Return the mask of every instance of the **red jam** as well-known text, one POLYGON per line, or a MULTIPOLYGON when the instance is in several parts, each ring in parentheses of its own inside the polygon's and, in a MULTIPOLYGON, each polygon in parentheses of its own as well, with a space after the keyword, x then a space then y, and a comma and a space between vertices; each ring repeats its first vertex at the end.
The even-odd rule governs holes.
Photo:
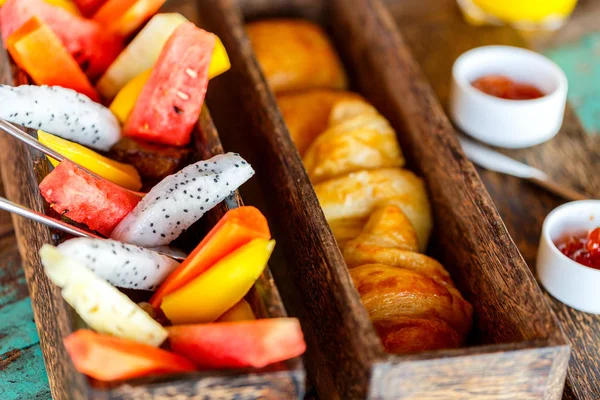
POLYGON ((480 78, 472 82, 472 86, 489 95, 500 98, 512 100, 528 100, 540 98, 544 96, 544 93, 542 92, 535 86, 528 84, 516 82, 507 77, 500 75, 488 75, 480 78))
POLYGON ((556 243, 557 248, 568 257, 581 264, 596 269, 600 269, 600 227, 599 227, 587 233, 574 235, 568 235, 556 243))

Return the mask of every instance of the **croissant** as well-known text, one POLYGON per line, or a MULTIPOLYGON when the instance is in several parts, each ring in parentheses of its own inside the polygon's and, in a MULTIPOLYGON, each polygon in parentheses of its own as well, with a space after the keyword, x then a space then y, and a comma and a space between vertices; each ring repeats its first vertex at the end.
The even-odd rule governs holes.
MULTIPOLYGON (((314 184, 348 173, 368 169, 390 167, 401 167, 406 164, 395 136, 395 132, 384 118, 377 113, 372 114, 364 112, 341 122, 330 124, 330 128, 321 133, 310 145, 303 159, 304 165, 311 180, 314 184)), ((335 106, 334 110, 345 109, 346 105, 351 107, 355 104, 364 102, 352 101, 354 102, 344 102, 344 107, 335 106)))
POLYGON ((415 230, 397 206, 389 205, 377 209, 372 213, 361 234, 356 238, 346 243, 341 249, 349 267, 352 279, 381 339, 387 352, 402 353, 427 349, 431 350, 457 346, 462 343, 471 326, 472 307, 454 286, 448 273, 439 262, 423 254, 417 253, 417 242, 415 230))
POLYGON ((288 92, 316 88, 344 89, 347 84, 347 78, 338 56, 324 31, 319 26, 303 20, 283 19, 276 19, 249 23, 245 28, 268 83, 275 93, 288 92))
POLYGON ((383 168, 355 172, 313 185, 327 221, 334 221, 340 219, 346 219, 366 218, 379 206, 391 204, 397 205, 407 217, 416 230, 420 249, 425 250, 432 227, 432 220, 429 202, 424 184, 415 174, 407 170, 396 168, 383 168))
POLYGON ((431 210, 424 182, 413 173, 403 168, 405 161, 394 131, 386 119, 359 95, 334 90, 345 86, 345 76, 333 49, 321 29, 307 22, 278 20, 250 24, 248 31, 258 59, 270 85, 277 94, 278 102, 291 135, 299 150, 323 211, 350 270, 350 275, 386 351, 393 354, 456 347, 463 343, 471 327, 472 307, 455 287, 449 274, 439 262, 421 253, 426 247, 432 228, 431 210), (308 62, 319 66, 319 71, 309 72, 308 62), (331 74, 329 83, 324 83, 323 76, 331 74), (288 89, 296 92, 280 94, 288 89))
POLYGON ((284 93, 277 96, 277 102, 290 134, 301 156, 317 136, 327 128, 332 107, 336 103, 341 100, 359 100, 363 98, 355 93, 346 91, 326 89, 313 89, 291 93, 284 93))

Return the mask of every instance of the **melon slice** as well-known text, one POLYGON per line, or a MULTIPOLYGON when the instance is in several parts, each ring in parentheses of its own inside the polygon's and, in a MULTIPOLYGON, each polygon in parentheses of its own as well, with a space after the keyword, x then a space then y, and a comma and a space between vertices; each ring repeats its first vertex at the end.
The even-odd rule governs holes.
POLYGON ((61 293, 64 298, 90 327, 99 332, 149 345, 158 347, 168 337, 168 332, 136 304, 112 285, 98 277, 85 266, 76 260, 66 256, 53 246, 46 244, 40 250, 40 256, 46 274, 51 281, 62 289, 61 293))
POLYGON ((183 325, 168 327, 170 344, 173 351, 195 362, 200 369, 229 368, 239 368, 250 367, 261 368, 267 365, 293 358, 303 354, 306 347, 299 321, 293 318, 275 318, 247 321, 215 323, 191 325, 183 325))
POLYGON ((124 127, 124 134, 127 136, 158 143, 177 146, 187 145, 191 139, 191 132, 198 119, 204 100, 208 83, 208 71, 217 36, 196 27, 188 21, 178 27, 168 40, 163 49, 124 127))
POLYGON ((42 195, 53 209, 74 221, 84 224, 92 230, 97 231, 106 236, 110 234, 116 226, 137 204, 141 199, 137 196, 108 181, 99 179, 85 172, 69 161, 63 161, 40 183, 39 187, 42 195))
POLYGON ((145 71, 151 68, 157 60, 164 45, 178 26, 188 20, 180 14, 176 13, 162 13, 154 16, 115 60, 106 71, 97 83, 97 89, 106 98, 111 99, 130 81, 145 71))

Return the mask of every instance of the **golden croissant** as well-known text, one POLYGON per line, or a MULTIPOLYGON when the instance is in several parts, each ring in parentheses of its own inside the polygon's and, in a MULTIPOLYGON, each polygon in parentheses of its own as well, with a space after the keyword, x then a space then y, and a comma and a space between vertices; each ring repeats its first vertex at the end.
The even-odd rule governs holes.
POLYGON ((269 84, 274 91, 292 138, 298 147, 320 203, 348 266, 355 286, 386 351, 393 354, 456 347, 463 343, 471 327, 472 307, 455 287, 449 274, 440 263, 424 254, 432 228, 431 208, 424 183, 419 177, 404 168, 405 160, 396 138, 396 133, 385 118, 359 95, 341 90, 346 84, 345 74, 329 40, 318 26, 305 21, 289 20, 252 22, 248 27, 248 33, 269 84))
POLYGON ((319 26, 303 20, 281 19, 253 22, 246 25, 246 30, 267 81, 275 93, 289 92, 315 88, 345 89, 347 83, 347 79, 338 56, 324 32, 319 26))

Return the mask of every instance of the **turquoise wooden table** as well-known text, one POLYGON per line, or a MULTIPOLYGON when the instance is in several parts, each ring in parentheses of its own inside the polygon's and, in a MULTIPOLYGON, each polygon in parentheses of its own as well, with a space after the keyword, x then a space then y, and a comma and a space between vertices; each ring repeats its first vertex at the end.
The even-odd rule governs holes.
POLYGON ((0 399, 4 400, 25 399, 47 399, 51 397, 31 306, 23 270, 20 265, 20 260, 10 217, 7 213, 1 212, 0 217, 0 399))
MULTIPOLYGON (((10 218, 6 213, 0 212, 0 400, 31 399, 47 399, 51 397, 32 312, 23 271, 21 270, 18 252, 10 218)), ((567 73, 570 84, 570 102, 590 135, 600 133, 600 32, 596 33, 593 29, 600 30, 597 22, 600 17, 600 0, 582 0, 569 24, 543 45, 543 52, 555 60, 567 73)))

